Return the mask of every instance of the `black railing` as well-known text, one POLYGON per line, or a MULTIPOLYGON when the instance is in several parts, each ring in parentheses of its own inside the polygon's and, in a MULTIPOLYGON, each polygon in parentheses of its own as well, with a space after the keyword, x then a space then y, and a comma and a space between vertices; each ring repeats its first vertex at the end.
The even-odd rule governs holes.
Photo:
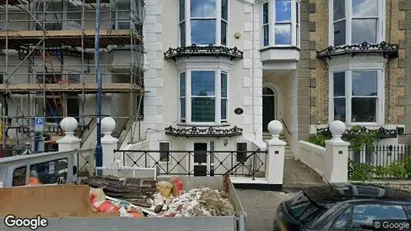
POLYGON ((87 150, 82 150, 77 153, 77 161, 78 175, 81 176, 85 176, 94 175, 96 170, 95 167, 95 149, 85 149, 87 150), (90 169, 93 172, 89 173, 90 169))
POLYGON ((217 128, 213 127, 201 128, 197 127, 181 128, 175 128, 170 125, 170 126, 165 128, 165 134, 167 135, 179 137, 226 137, 241 136, 243 131, 243 129, 236 126, 235 126, 231 128, 217 128))
POLYGON ((292 134, 288 128, 284 120, 282 119, 284 118, 280 118, 282 123, 286 129, 288 134, 291 135, 292 135, 292 134))
POLYGON ((193 56, 205 56, 224 57, 228 58, 232 60, 237 59, 243 59, 243 51, 240 51, 237 47, 231 48, 223 46, 217 46, 213 45, 205 46, 198 46, 194 44, 193 45, 184 47, 173 48, 169 48, 164 54, 164 59, 171 59, 175 61, 181 58, 185 58, 193 56))
POLYGON ((157 168, 157 175, 177 175, 200 176, 205 176, 226 175, 251 177, 255 180, 255 177, 265 177, 266 167, 266 151, 243 151, 239 152, 235 151, 175 151, 143 150, 115 150, 115 152, 121 152, 124 166, 128 167, 151 168, 157 168))
MULTIPOLYGON (((378 139, 397 138, 398 134, 398 133, 397 129, 387 129, 383 127, 381 127, 378 129, 369 129, 364 126, 353 129, 355 128, 345 130, 343 134, 342 135, 343 138, 352 138, 365 133, 371 133, 376 132, 376 135, 378 139)), ((321 134, 327 137, 332 137, 332 134, 328 126, 324 128, 317 128, 317 134, 321 134)))
POLYGON ((349 157, 350 161, 349 168, 349 177, 353 180, 357 180, 362 177, 367 180, 372 179, 411 179, 411 145, 404 145, 401 144, 397 145, 376 145, 372 147, 364 147, 360 150, 349 147, 349 157))
POLYGON ((399 48, 398 44, 389 44, 385 42, 382 42, 378 44, 371 44, 367 42, 362 42, 364 43, 359 44, 340 46, 331 46, 321 51, 317 51, 317 58, 327 58, 331 59, 333 56, 348 55, 353 56, 359 54, 381 54, 385 58, 394 58, 398 57, 399 52, 399 48))

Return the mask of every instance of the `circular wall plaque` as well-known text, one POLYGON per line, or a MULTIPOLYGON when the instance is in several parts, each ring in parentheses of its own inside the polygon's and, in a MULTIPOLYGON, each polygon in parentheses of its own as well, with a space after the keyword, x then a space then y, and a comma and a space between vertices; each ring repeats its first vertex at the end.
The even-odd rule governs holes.
POLYGON ((234 111, 235 114, 240 115, 244 112, 242 108, 236 108, 234 111))

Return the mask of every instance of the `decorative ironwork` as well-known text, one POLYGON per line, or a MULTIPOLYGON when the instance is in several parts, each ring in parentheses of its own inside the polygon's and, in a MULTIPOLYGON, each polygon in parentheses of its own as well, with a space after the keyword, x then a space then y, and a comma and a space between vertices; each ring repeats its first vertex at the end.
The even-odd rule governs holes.
MULTIPOLYGON (((360 134, 369 133, 377 131, 377 138, 382 139, 392 138, 396 138, 398 134, 396 129, 392 129, 392 130, 381 127, 378 129, 367 129, 367 128, 363 126, 358 129, 356 129, 346 130, 342 135, 343 138, 349 138, 354 137, 360 134)), ((317 128, 317 134, 321 134, 327 137, 331 137, 332 135, 331 130, 330 132, 329 127, 325 127, 327 128, 317 128)))
POLYGON ((257 151, 210 151, 180 150, 163 151, 157 150, 113 150, 117 153, 121 153, 123 162, 123 166, 129 167, 150 168, 156 168, 159 175, 172 175, 205 176, 229 175, 249 177, 253 179, 265 176, 267 159, 267 151, 255 150, 257 151), (213 162, 210 161, 212 158, 213 162))
POLYGON ((198 46, 194 44, 191 46, 174 48, 170 48, 164 53, 165 59, 171 59, 175 61, 181 58, 184 58, 192 56, 207 56, 224 57, 228 58, 232 60, 237 59, 243 59, 243 52, 236 47, 230 48, 223 46, 216 46, 212 45, 206 46, 198 46))
POLYGON ((187 128, 175 128, 171 126, 170 126, 166 128, 165 129, 165 134, 168 135, 179 137, 226 137, 241 136, 243 131, 243 129, 236 126, 227 129, 210 127, 202 129, 202 128, 193 127, 187 128))
POLYGON ((336 56, 345 55, 349 55, 353 56, 357 54, 382 54, 384 58, 394 58, 398 57, 398 51, 399 47, 398 44, 389 44, 385 42, 382 42, 378 44, 371 44, 367 42, 363 42, 362 44, 349 45, 341 46, 330 46, 323 50, 317 52, 317 58, 327 58, 331 59, 331 57, 336 56))

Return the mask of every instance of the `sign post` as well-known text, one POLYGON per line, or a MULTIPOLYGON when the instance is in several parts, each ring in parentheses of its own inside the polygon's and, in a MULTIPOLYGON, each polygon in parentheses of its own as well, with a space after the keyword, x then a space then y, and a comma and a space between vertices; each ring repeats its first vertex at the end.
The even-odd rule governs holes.
POLYGON ((33 153, 40 153, 44 152, 44 139, 43 135, 44 129, 44 118, 42 117, 35 117, 34 120, 34 129, 33 134, 32 147, 33 153))

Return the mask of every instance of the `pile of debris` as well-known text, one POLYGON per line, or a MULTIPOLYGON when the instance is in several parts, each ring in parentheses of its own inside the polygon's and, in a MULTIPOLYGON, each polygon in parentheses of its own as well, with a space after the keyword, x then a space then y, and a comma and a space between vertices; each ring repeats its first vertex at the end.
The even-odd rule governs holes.
POLYGON ((200 188, 196 189, 192 189, 185 193, 177 197, 173 197, 171 194, 169 198, 164 197, 160 192, 154 195, 155 198, 152 202, 153 205, 151 209, 153 209, 158 212, 157 217, 200 217, 205 216, 209 217, 214 216, 231 216, 235 215, 235 210, 229 199, 228 195, 226 193, 208 188, 200 188))
POLYGON ((156 185, 157 181, 153 180, 142 179, 126 178, 122 178, 111 176, 105 177, 91 177, 86 180, 82 181, 83 184, 87 184, 93 188, 99 188, 103 190, 104 194, 110 197, 127 200, 129 202, 135 205, 145 207, 150 207, 149 199, 154 197, 153 196, 157 191, 156 185))
POLYGON ((86 182, 90 187, 90 199, 94 211, 106 213, 119 212, 121 216, 125 216, 137 218, 146 217, 190 217, 235 216, 235 210, 228 196, 225 192, 204 187, 192 189, 187 192, 183 191, 183 182, 178 178, 171 178, 171 182, 165 181, 144 180, 138 179, 123 179, 115 177, 91 177, 86 182))

